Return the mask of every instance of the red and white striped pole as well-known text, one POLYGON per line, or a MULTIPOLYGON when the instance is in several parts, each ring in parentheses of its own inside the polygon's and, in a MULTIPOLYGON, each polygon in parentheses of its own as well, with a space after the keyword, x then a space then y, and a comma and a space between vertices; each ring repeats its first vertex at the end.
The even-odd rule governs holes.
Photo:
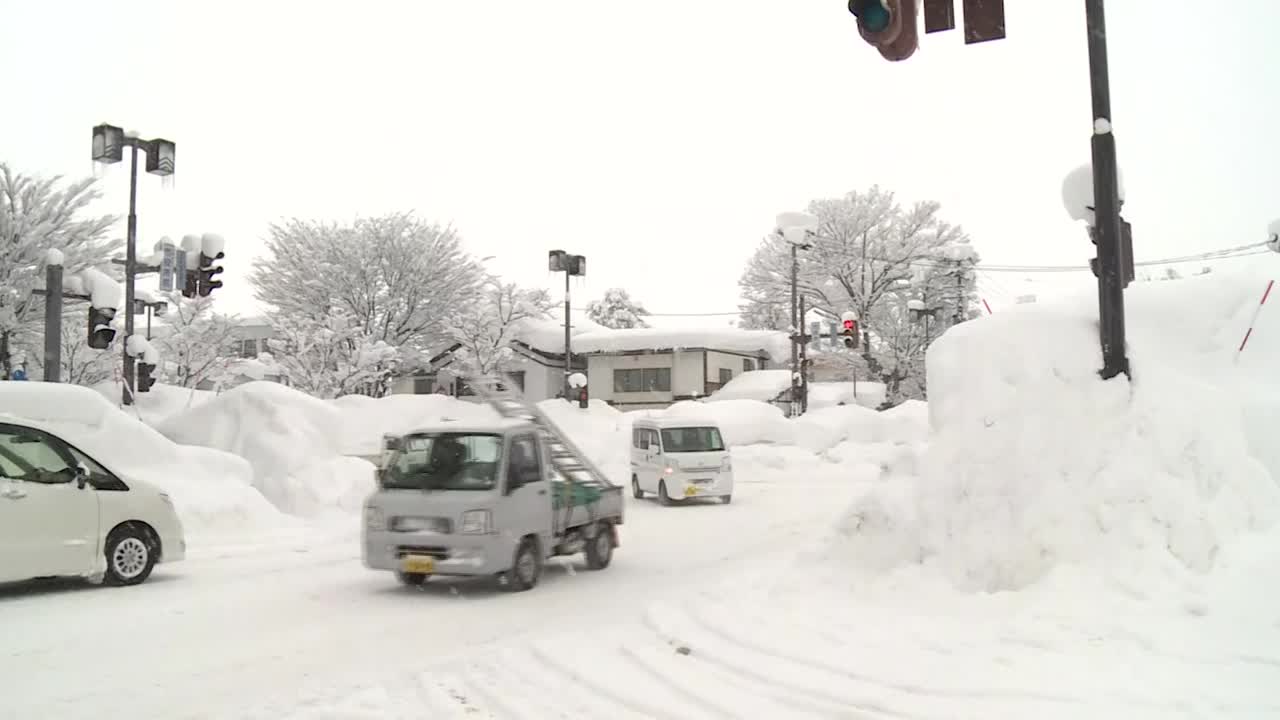
POLYGON ((984 299, 983 297, 982 302, 987 311, 989 315, 994 313, 993 312, 990 306, 985 298, 984 299))
POLYGON ((1274 280, 1268 281, 1268 283, 1260 301, 1254 312, 1249 324, 1248 328, 1237 351, 1236 359, 1238 359, 1248 342, 1257 319, 1262 309, 1265 304, 1274 285, 1274 280))

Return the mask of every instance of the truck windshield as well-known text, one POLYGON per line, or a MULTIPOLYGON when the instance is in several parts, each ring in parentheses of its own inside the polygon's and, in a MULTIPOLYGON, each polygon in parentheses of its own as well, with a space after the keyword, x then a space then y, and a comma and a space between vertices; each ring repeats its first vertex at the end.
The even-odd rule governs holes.
POLYGON ((393 453, 386 468, 381 474, 381 483, 384 488, 435 490, 489 490, 496 486, 497 470, 501 456, 502 437, 494 434, 460 433, 412 434, 403 438, 400 449, 393 453))
POLYGON ((684 428, 668 428, 661 431, 664 452, 673 453, 725 451, 724 445, 719 430, 714 427, 686 427, 684 428))

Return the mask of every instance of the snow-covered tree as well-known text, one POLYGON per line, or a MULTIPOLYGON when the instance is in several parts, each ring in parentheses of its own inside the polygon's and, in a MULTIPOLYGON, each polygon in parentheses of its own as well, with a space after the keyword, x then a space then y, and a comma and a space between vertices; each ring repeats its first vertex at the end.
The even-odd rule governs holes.
POLYGON ((633 300, 624 288, 611 288, 606 290, 602 299, 588 303, 586 310, 588 319, 604 327, 618 329, 645 328, 649 326, 643 318, 650 314, 641 304, 633 300))
POLYGON ((230 349, 236 337, 236 318, 214 312, 211 297, 184 298, 179 292, 166 295, 169 309, 164 318, 165 332, 156 334, 155 344, 164 359, 160 375, 167 383, 183 387, 194 387, 206 380, 216 382, 225 378, 230 364, 236 359, 230 349))
POLYGON ((545 289, 522 289, 513 283, 504 283, 493 277, 486 283, 480 300, 464 310, 455 323, 452 333, 453 340, 461 344, 458 355, 465 370, 483 375, 502 368, 511 355, 510 345, 513 333, 519 323, 531 319, 547 318, 554 303, 545 289))
MULTIPOLYGON (((893 194, 874 186, 868 190, 811 202, 807 211, 819 218, 819 228, 810 240, 811 248, 798 251, 798 286, 809 307, 820 316, 835 320, 848 310, 858 313, 862 335, 859 362, 875 380, 886 382, 892 395, 896 388, 908 396, 918 396, 921 391, 903 380, 923 373, 923 350, 945 327, 974 316, 977 256, 962 229, 941 220, 937 202, 923 202, 904 208, 895 199, 893 194), (928 296, 940 315, 927 337, 911 323, 906 303, 928 296)), ((748 263, 739 282, 745 301, 741 323, 758 327, 769 321, 782 330, 789 322, 791 246, 776 233, 766 237, 748 263)))
MULTIPOLYGON (((44 262, 50 249, 62 252, 65 272, 74 273, 86 267, 106 264, 120 241, 107 239, 107 234, 115 219, 111 216, 91 216, 86 207, 100 196, 90 178, 60 186, 61 176, 42 179, 16 173, 0 162, 0 377, 9 377, 13 352, 25 351, 29 358, 41 353, 42 341, 43 299, 30 291, 43 285, 44 262)), ((77 306, 74 317, 83 319, 83 306, 77 306)), ((68 316, 72 317, 73 309, 68 307, 68 316)))
POLYGON ((397 350, 385 341, 366 331, 359 319, 347 313, 336 311, 323 318, 301 317, 273 323, 274 337, 267 341, 274 361, 289 380, 289 384, 306 393, 325 399, 356 393, 378 396, 385 394, 388 380, 397 360, 397 350))
POLYGON ((349 224, 322 223, 295 219, 270 227, 264 254, 254 261, 250 276, 257 298, 271 307, 270 317, 283 325, 326 318, 338 312, 364 336, 397 348, 408 345, 422 350, 444 337, 458 308, 475 303, 485 276, 480 264, 465 252, 454 229, 424 222, 405 212, 380 217, 359 219, 349 224))

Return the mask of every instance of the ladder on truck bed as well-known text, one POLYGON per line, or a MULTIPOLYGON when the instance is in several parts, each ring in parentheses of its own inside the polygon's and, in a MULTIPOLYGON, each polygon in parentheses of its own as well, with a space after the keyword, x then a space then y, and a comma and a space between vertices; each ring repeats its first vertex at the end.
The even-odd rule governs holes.
MULTIPOLYGON (((545 413, 515 390, 516 384, 503 374, 466 378, 467 385, 483 400, 489 403, 502 417, 526 420, 535 425, 548 450, 551 465, 566 483, 569 496, 564 504, 562 518, 553 516, 556 531, 561 532, 570 526, 576 508, 572 498, 573 484, 597 488, 604 490, 618 488, 568 437, 545 413)), ((597 521, 597 503, 587 503, 583 508, 590 515, 582 525, 597 521)))

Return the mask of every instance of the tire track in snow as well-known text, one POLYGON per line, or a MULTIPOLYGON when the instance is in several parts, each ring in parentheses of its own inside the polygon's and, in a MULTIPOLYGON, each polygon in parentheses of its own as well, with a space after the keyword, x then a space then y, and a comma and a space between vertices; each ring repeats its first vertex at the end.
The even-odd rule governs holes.
POLYGON ((673 714, 664 708, 656 706, 648 700, 637 700, 618 693, 603 683, 591 680, 568 664, 564 663, 536 646, 531 646, 530 651, 534 660, 564 675, 569 680, 588 690, 612 701, 626 711, 656 720, 687 720, 685 715, 673 714))
POLYGON ((927 716, 891 709, 876 701, 861 697, 834 694, 828 689, 840 683, 814 682, 813 674, 772 656, 726 642, 700 628, 696 622, 688 619, 682 623, 678 616, 687 615, 686 611, 660 608, 652 608, 645 616, 645 627, 668 642, 687 644, 692 648, 692 655, 726 670, 768 686, 782 688, 808 701, 807 705, 828 717, 866 718, 877 716, 923 720, 927 716), (792 679, 755 668, 788 671, 792 679), (657 615, 667 615, 665 624, 657 615), (860 712, 850 713, 850 707, 860 712), (821 705, 815 705, 813 701, 821 701, 821 705))

